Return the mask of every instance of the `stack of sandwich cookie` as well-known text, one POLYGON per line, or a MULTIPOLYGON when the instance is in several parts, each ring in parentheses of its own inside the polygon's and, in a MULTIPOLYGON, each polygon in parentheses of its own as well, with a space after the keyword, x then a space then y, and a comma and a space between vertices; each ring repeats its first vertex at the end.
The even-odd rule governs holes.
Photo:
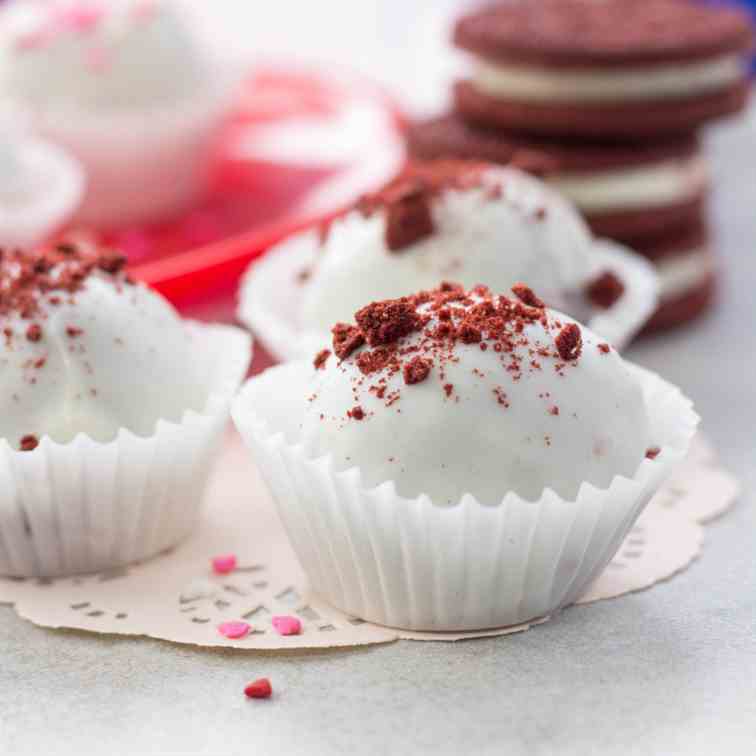
POLYGON ((714 290, 713 260, 700 251, 707 246, 704 216, 709 174, 698 138, 698 129, 712 120, 741 111, 748 97, 747 56, 754 35, 747 14, 734 9, 707 6, 684 0, 515 0, 487 7, 459 20, 454 33, 455 43, 474 58, 473 75, 455 85, 453 113, 412 126, 408 139, 413 158, 461 157, 511 164, 540 176, 576 204, 596 234, 617 239, 650 258, 670 264, 659 272, 670 284, 663 288, 660 310, 650 326, 654 329, 685 322, 708 306, 714 290))
POLYGON ((677 134, 703 125, 712 120, 741 110, 747 98, 747 56, 753 40, 748 15, 733 9, 709 7, 686 0, 518 0, 490 6, 460 20, 454 33, 455 43, 473 56, 476 65, 472 78, 458 83, 455 92, 458 109, 474 122, 519 131, 563 136, 596 137, 655 138, 663 133, 677 134))
POLYGON ((671 226, 681 226, 697 222, 704 206, 708 183, 708 167, 698 139, 693 133, 642 143, 607 141, 568 141, 552 138, 542 138, 471 125, 456 113, 414 124, 408 131, 409 148, 414 157, 426 159, 450 157, 513 165, 540 177, 570 200, 584 215, 595 235, 612 237, 627 243, 659 233, 671 226))
POLYGON ((660 305, 645 327, 646 333, 663 330, 691 320, 706 310, 713 301, 716 288, 716 272, 717 264, 705 223, 699 222, 680 228, 674 227, 670 233, 662 234, 638 241, 635 245, 635 250, 654 263, 659 277, 660 291, 660 305))

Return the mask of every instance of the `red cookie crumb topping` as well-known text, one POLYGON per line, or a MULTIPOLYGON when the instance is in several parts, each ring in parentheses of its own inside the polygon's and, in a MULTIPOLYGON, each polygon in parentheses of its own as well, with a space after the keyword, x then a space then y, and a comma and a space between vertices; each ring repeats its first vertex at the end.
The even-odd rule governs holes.
MULTIPOLYGON (((27 320, 43 314, 41 306, 46 302, 52 304, 61 302, 59 296, 49 296, 53 291, 73 295, 84 287, 88 277, 98 271, 105 275, 120 276, 125 264, 125 258, 117 253, 103 251, 86 253, 71 245, 63 244, 54 248, 30 251, 0 251, 0 316, 18 315, 27 320)), ((123 282, 130 282, 124 276, 123 282)), ((37 329, 30 330, 33 335, 37 329)))
POLYGON ((422 324, 422 319, 416 311, 416 304, 412 302, 410 298, 403 298, 398 300, 390 300, 382 302, 375 302, 359 310, 355 315, 355 319, 370 346, 375 346, 389 344, 419 329, 422 324))
MULTIPOLYGON (((344 362, 351 359, 360 372, 352 380, 353 407, 346 408, 340 418, 363 420, 372 416, 359 403, 361 386, 386 407, 393 407, 401 398, 404 389, 388 381, 399 375, 407 387, 429 380, 435 371, 440 390, 448 400, 454 396, 454 385, 448 381, 447 366, 462 361, 458 351, 464 344, 493 352, 491 370, 501 371, 500 375, 473 369, 473 373, 479 380, 493 380, 492 390, 496 402, 506 409, 510 402, 500 377, 516 382, 526 374, 542 371, 549 360, 560 377, 580 359, 583 345, 581 329, 577 324, 564 324, 550 315, 534 292, 522 283, 513 288, 517 298, 493 295, 486 287, 480 286, 467 293, 458 284, 444 283, 437 289, 398 299, 372 303, 355 314, 357 325, 341 323, 334 328, 334 350, 340 359, 337 369, 345 371, 344 362), (526 329, 532 324, 540 324, 545 334, 541 338, 526 329)), ((559 407, 551 400, 547 409, 554 416, 559 415, 559 407)), ((321 358, 319 354, 315 359, 316 368, 321 358)))
POLYGON ((126 257, 118 252, 111 251, 101 253, 97 263, 97 266, 103 271, 112 275, 116 275, 123 270, 126 264, 126 257))
POLYGON ((331 355, 331 351, 327 349, 323 349, 318 353, 314 359, 313 364, 316 370, 323 369, 328 360, 331 355))
POLYGON ((347 412, 348 417, 355 420, 359 421, 363 420, 365 416, 365 412, 361 406, 358 405, 353 408, 347 412))
POLYGON ((405 191, 402 195, 387 206, 387 211, 385 238, 388 249, 394 253, 433 235, 435 228, 431 210, 430 199, 421 183, 415 183, 407 186, 405 191))
POLYGON ((512 291, 519 300, 530 307, 541 308, 541 309, 545 307, 544 302, 536 296, 531 288, 521 283, 519 283, 512 287, 512 291))
POLYGON ((656 459, 661 452, 661 449, 658 447, 652 447, 647 450, 645 455, 647 459, 652 460, 656 459))
POLYGON ((66 333, 69 338, 76 338, 83 333, 83 329, 73 326, 67 326, 66 329, 66 333))
POLYGON ((28 341, 33 342, 39 342, 42 337, 42 330, 40 325, 35 323, 29 326, 26 332, 26 337, 28 341))
POLYGON ((480 185, 484 164, 454 160, 441 160, 426 162, 412 162, 393 180, 377 193, 362 197, 357 204, 357 208, 366 218, 384 210, 386 218, 385 244, 391 252, 398 252, 434 234, 435 230, 431 209, 432 200, 445 191, 453 189, 465 189, 480 185))
POLYGON ((598 350, 603 354, 609 354, 611 350, 610 344, 606 343, 601 343, 597 345, 598 350))
POLYGON ((507 395, 500 387, 495 387, 493 390, 494 395, 496 398, 497 403, 507 409, 510 405, 507 395))
POLYGON ((430 373, 432 366, 431 360, 416 356, 403 366, 403 372, 404 382, 408 385, 412 385, 423 382, 427 378, 430 373))
POLYGON ((555 341, 559 355, 564 361, 573 361, 578 359, 582 351, 582 337, 580 329, 577 324, 572 323, 564 326, 556 337, 555 341))
MULTIPOLYGON (((316 230, 319 246, 323 247, 328 241, 332 229, 333 219, 330 218, 319 223, 316 230)), ((309 278, 309 269, 307 272, 309 278)))
POLYGON ((337 357, 342 360, 348 358, 353 352, 364 344, 365 340, 364 336, 359 328, 347 324, 339 323, 334 326, 332 330, 333 340, 333 350, 337 357))
POLYGON ((21 451, 31 451, 37 448, 39 444, 39 440, 34 434, 29 434, 21 437, 19 446, 21 451))
POLYGON ((603 309, 609 309, 623 296, 625 289, 625 285, 615 274, 610 271, 606 271, 589 283, 586 289, 586 295, 589 301, 597 307, 603 309))
POLYGON ((394 355, 392 351, 385 347, 380 347, 368 352, 362 352, 357 358, 357 364, 361 372, 366 375, 380 371, 387 367, 391 362, 394 355))

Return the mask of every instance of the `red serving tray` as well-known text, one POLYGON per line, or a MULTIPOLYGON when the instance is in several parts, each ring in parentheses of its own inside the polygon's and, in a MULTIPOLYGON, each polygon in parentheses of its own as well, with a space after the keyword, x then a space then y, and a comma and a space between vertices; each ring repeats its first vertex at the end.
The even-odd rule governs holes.
POLYGON ((98 243, 118 246, 128 255, 131 274, 158 289, 180 309, 197 317, 231 320, 239 277, 250 262, 287 235, 338 213, 359 194, 371 190, 395 173, 402 161, 401 133, 404 120, 398 107, 378 85, 342 71, 295 71, 273 66, 255 70, 243 84, 236 107, 221 137, 211 185, 204 202, 182 216, 157 225, 83 232, 98 243))

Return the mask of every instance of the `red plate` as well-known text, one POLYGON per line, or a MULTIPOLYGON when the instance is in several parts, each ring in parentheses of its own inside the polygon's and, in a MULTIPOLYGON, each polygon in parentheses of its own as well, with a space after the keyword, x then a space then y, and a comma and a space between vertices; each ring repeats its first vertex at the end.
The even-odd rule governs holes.
POLYGON ((377 85, 341 71, 300 72, 267 67, 254 73, 244 82, 237 106, 221 139, 212 185, 204 203, 183 216, 158 225, 96 232, 96 241, 120 247, 128 254, 133 275, 158 289, 181 308, 204 317, 230 317, 239 276, 249 263, 274 243, 301 228, 336 213, 361 193, 371 190, 395 174, 403 159, 401 132, 403 120, 397 107, 377 85))

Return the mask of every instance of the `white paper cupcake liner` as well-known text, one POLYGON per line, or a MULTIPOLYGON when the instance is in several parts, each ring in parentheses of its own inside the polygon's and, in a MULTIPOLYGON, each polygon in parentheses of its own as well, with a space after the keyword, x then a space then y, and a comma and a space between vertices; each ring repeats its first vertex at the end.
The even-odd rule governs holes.
POLYGON ((59 444, 44 436, 35 450, 28 452, 15 451, 4 439, 0 440, 0 574, 23 577, 52 577, 105 570, 142 560, 172 547, 189 534, 201 514, 206 483, 227 422, 230 403, 245 376, 250 357, 250 338, 244 331, 232 327, 188 323, 196 349, 196 359, 204 368, 208 396, 202 412, 187 410, 179 422, 157 421, 154 433, 144 438, 122 428, 112 442, 100 443, 81 433, 68 443, 59 444))
POLYGON ((190 102, 170 104, 137 112, 97 112, 56 108, 27 110, 29 120, 35 131, 70 151, 83 165, 87 175, 87 192, 74 220, 98 227, 108 227, 155 221, 178 213, 196 202, 207 187, 219 130, 231 104, 236 78, 219 71, 202 91, 198 91, 190 102))
MULTIPOLYGON (((270 250, 262 259, 251 266, 244 277, 240 288, 238 318, 253 331, 256 338, 273 358, 281 362, 310 358, 330 340, 330 334, 302 327, 299 309, 305 285, 298 280, 299 274, 313 265, 319 253, 318 235, 314 232, 305 232, 291 237, 270 250)), ((595 240, 591 268, 585 271, 586 284, 598 274, 608 271, 614 272, 626 286, 623 295, 610 309, 602 310, 591 307, 580 291, 567 294, 568 311, 617 348, 622 349, 643 326, 657 307, 659 288, 658 276, 652 265, 635 253, 609 240, 595 240)))
POLYGON ((566 501, 547 488, 539 500, 531 503, 509 491, 497 506, 483 505, 467 494, 454 506, 437 506, 425 494, 410 500, 397 495, 393 481, 369 490, 363 486, 359 468, 335 472, 330 456, 310 459, 297 439, 297 422, 280 397, 302 395, 308 370, 302 362, 271 369, 246 385, 232 407, 233 417, 275 499, 292 544, 317 594, 344 612, 378 624, 414 630, 461 631, 516 625, 547 616, 577 600, 610 561, 630 528, 673 467, 684 458, 698 422, 690 402, 676 388, 640 368, 632 367, 642 384, 661 452, 655 460, 643 459, 633 479, 617 476, 605 490, 584 482, 575 501, 566 501))

